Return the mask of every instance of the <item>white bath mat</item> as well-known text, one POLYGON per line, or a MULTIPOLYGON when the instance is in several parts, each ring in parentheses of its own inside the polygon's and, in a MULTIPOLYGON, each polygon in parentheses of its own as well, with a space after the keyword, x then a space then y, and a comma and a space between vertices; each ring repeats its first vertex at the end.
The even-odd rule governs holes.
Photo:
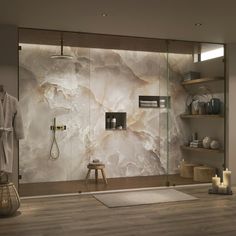
POLYGON ((114 193, 94 194, 93 196, 99 201, 108 207, 112 208, 113 207, 121 207, 138 205, 147 204, 161 203, 166 202, 185 201, 190 200, 196 200, 197 198, 174 189, 162 189, 158 190, 153 190, 131 191, 114 193))

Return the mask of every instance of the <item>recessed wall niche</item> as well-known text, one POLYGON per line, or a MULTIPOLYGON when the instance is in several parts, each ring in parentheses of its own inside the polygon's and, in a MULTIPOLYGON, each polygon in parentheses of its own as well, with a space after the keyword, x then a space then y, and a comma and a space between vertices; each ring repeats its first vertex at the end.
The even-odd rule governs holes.
POLYGON ((139 108, 165 108, 169 107, 170 109, 170 96, 139 96, 139 108))
POLYGON ((126 119, 127 113, 125 112, 106 112, 105 115, 105 129, 108 130, 126 130, 126 119))

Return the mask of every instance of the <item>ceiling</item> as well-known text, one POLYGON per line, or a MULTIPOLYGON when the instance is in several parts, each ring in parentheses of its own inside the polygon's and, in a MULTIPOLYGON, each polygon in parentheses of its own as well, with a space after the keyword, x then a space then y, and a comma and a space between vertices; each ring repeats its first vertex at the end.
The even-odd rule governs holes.
POLYGON ((20 27, 46 29, 50 29, 67 31, 96 33, 118 35, 137 36, 154 38, 173 39, 222 43, 236 42, 236 32, 235 28, 236 16, 235 12, 236 4, 236 0, 136 0, 39 0, 0 0, 0 23, 7 24, 15 24, 20 27), (203 25, 196 28, 195 23, 200 23, 203 25), (105 13, 108 15, 103 17, 101 13, 105 13))

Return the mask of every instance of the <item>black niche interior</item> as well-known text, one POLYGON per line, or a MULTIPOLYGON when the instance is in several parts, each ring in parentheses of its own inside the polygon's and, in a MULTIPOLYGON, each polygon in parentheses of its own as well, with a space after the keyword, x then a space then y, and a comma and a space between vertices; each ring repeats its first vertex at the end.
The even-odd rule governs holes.
POLYGON ((127 113, 125 112, 106 112, 105 115, 105 129, 108 130, 126 130, 126 119, 127 113))

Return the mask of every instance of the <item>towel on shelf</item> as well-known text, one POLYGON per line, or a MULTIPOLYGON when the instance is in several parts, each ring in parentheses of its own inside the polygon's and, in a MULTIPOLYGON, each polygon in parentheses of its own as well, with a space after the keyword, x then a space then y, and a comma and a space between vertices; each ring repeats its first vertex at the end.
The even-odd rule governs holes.
POLYGON ((199 148, 203 146, 202 144, 202 140, 194 140, 190 142, 190 147, 197 148, 199 148))
POLYGON ((140 105, 143 107, 157 107, 158 106, 158 102, 153 100, 154 101, 148 101, 140 100, 140 105))
POLYGON ((153 100, 148 101, 140 100, 140 103, 153 104, 157 104, 157 101, 153 100))

